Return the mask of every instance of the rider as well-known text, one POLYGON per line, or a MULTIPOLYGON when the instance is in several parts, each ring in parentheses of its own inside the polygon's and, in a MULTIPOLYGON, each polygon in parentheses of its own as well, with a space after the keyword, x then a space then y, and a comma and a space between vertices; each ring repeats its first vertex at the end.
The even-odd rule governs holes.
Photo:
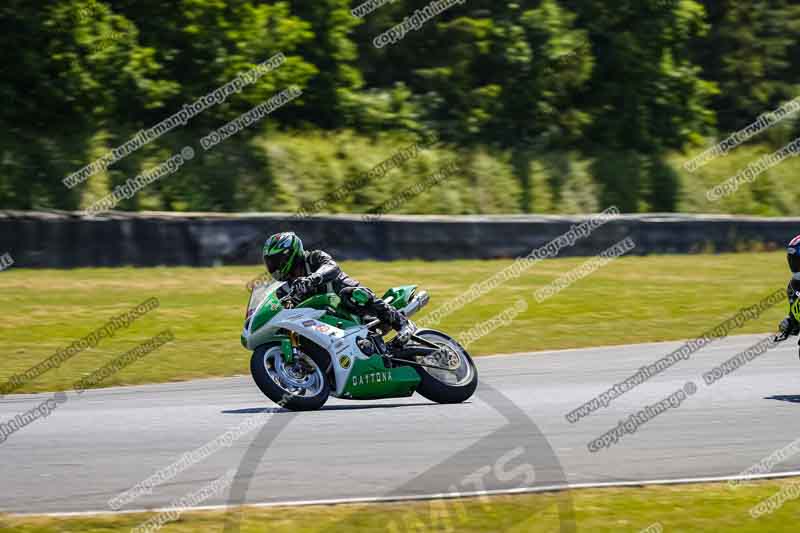
MULTIPOLYGON (((793 275, 787 288, 787 294, 791 308, 800 297, 800 234, 789 243, 787 251, 787 256, 790 269, 793 275)), ((781 339, 784 340, 790 336, 800 334, 800 324, 791 311, 789 314, 781 323, 779 327, 781 332, 781 339)))
POLYGON ((359 316, 370 314, 391 326, 398 334, 390 343, 396 347, 407 343, 415 329, 405 315, 379 298, 368 288, 361 286, 359 282, 345 274, 329 254, 321 250, 305 251, 301 240, 294 232, 285 232, 272 235, 266 240, 263 250, 263 257, 267 270, 276 280, 290 283, 292 290, 292 299, 298 302, 316 294, 332 292, 339 296, 346 307, 359 316))

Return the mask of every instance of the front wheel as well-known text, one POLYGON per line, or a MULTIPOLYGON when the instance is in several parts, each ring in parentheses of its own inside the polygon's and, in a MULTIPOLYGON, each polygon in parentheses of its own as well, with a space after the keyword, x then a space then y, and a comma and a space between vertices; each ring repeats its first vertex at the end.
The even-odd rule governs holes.
POLYGON ((330 393, 329 385, 319 364, 309 355, 299 351, 293 364, 287 364, 283 360, 280 344, 267 344, 256 349, 253 353, 250 364, 251 374, 259 389, 275 403, 294 411, 306 411, 320 409, 326 402, 330 393))
POLYGON ((417 358, 420 363, 433 365, 447 368, 447 370, 427 367, 414 367, 420 376, 421 380, 417 390, 422 396, 432 401, 442 404, 462 403, 472 396, 478 385, 478 376, 477 369, 468 353, 456 340, 441 332, 433 330, 420 330, 414 334, 440 347, 436 353, 417 358))

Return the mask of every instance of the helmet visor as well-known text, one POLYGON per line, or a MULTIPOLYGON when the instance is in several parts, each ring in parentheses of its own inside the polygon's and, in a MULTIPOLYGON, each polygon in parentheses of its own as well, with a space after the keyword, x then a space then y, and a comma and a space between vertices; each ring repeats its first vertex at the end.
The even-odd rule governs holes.
POLYGON ((287 263, 290 256, 287 249, 286 252, 263 257, 267 271, 277 280, 281 281, 281 271, 287 263))
POLYGON ((793 247, 788 249, 788 260, 789 266, 792 272, 796 273, 800 272, 800 255, 797 254, 799 250, 793 247))

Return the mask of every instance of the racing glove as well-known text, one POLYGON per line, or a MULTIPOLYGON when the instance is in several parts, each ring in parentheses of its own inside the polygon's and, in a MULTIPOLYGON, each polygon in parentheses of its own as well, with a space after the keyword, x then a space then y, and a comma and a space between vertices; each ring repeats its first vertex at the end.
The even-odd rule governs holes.
POLYGON ((314 293, 316 289, 320 285, 321 281, 320 277, 315 274, 313 274, 307 277, 302 277, 297 279, 292 282, 292 299, 298 302, 306 299, 314 293))

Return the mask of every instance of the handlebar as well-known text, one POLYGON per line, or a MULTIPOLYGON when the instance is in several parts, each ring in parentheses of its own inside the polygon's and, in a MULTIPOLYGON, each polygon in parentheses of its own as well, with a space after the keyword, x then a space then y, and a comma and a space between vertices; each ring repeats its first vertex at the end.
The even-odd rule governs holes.
POLYGON ((290 291, 290 293, 283 297, 279 300, 282 305, 288 309, 289 309, 293 308, 295 303, 293 300, 293 295, 290 291))
POLYGON ((282 305, 288 309, 294 308, 296 304, 301 303, 294 300, 295 295, 293 286, 290 283, 286 282, 284 286, 286 288, 287 294, 279 300, 282 305))

